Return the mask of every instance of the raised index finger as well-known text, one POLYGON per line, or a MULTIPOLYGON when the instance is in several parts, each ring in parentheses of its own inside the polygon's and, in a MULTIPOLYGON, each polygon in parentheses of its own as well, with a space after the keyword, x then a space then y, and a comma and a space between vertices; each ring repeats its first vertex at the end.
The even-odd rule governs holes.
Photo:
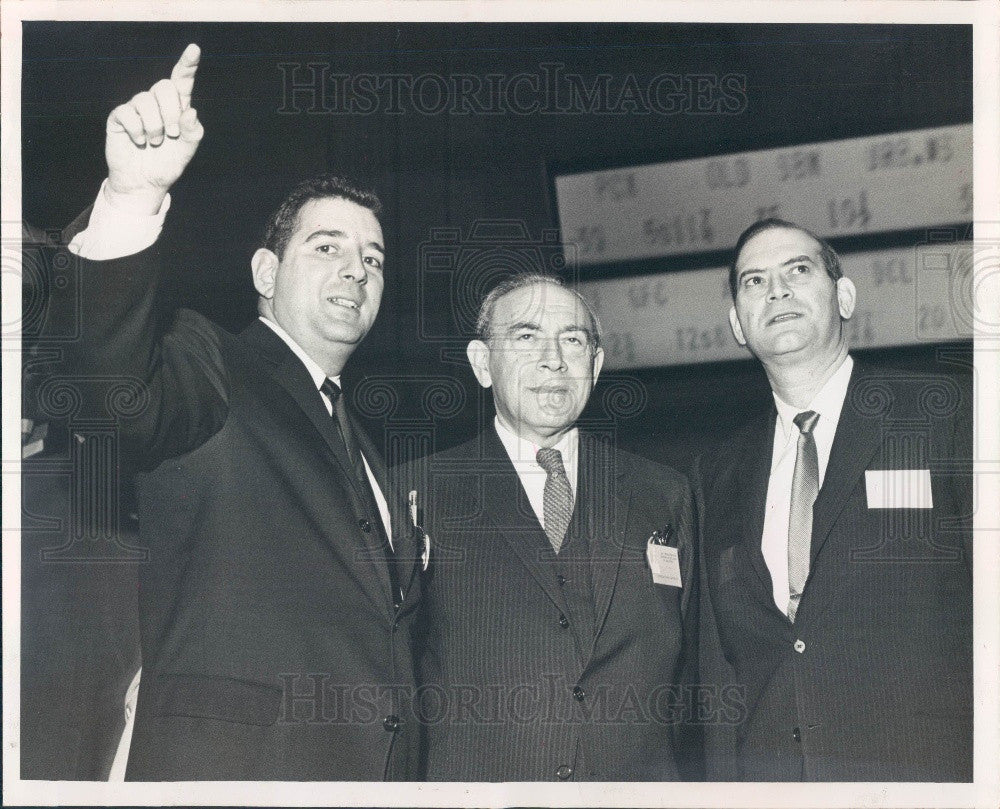
POLYGON ((200 58, 200 47, 193 43, 187 46, 174 67, 171 74, 171 79, 176 86, 180 97, 181 111, 189 108, 194 81, 200 58))

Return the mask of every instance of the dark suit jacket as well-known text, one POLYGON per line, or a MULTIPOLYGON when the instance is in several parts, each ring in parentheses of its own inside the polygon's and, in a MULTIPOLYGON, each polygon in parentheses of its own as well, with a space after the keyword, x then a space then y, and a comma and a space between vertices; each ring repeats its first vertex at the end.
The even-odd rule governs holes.
POLYGON ((140 657, 137 606, 137 558, 128 548, 136 544, 138 529, 133 510, 108 477, 101 437, 106 425, 74 423, 72 384, 55 362, 76 324, 73 264, 54 260, 58 236, 25 225, 22 245, 24 266, 34 271, 23 273, 22 416, 48 426, 44 450, 24 460, 21 469, 21 588, 20 776, 26 780, 107 780, 125 722, 124 699, 140 657), (67 428, 74 431, 67 442, 67 428))
POLYGON ((427 777, 431 780, 486 781, 523 780, 678 780, 681 752, 697 757, 686 738, 678 750, 679 724, 685 717, 680 685, 685 652, 694 638, 695 551, 689 486, 680 473, 610 447, 611 437, 582 434, 574 518, 557 561, 495 430, 491 426, 468 444, 431 456, 409 473, 417 488, 427 493, 431 559, 423 600, 422 709, 428 732, 427 777), (671 525, 684 583, 684 589, 653 583, 644 552, 650 534, 671 525), (569 588, 589 580, 593 602, 590 617, 566 596, 569 588), (562 561, 571 541, 589 550, 575 565, 562 561), (576 580, 560 585, 559 575, 576 580))
POLYGON ((698 459, 694 476, 702 533, 701 677, 720 688, 730 685, 728 721, 705 728, 707 765, 710 780, 966 781, 972 778, 972 634, 970 430, 971 398, 955 377, 882 372, 855 364, 823 484, 814 508, 810 573, 794 625, 774 606, 770 573, 761 554, 761 541, 776 412, 773 408, 733 437, 723 449, 698 459), (930 469, 933 509, 872 509, 867 507, 865 470, 930 469))
MULTIPOLYGON (((407 595, 399 610, 394 609, 385 554, 355 486, 350 461, 305 367, 273 331, 258 321, 235 337, 195 313, 181 309, 167 328, 154 305, 159 263, 155 246, 137 255, 115 261, 83 262, 83 335, 73 360, 82 378, 115 378, 102 404, 116 408, 124 462, 139 466, 140 539, 151 555, 141 574, 139 601, 143 672, 127 774, 130 780, 371 780, 412 778, 417 744, 414 723, 405 721, 413 680, 410 627, 419 588, 411 586, 415 546, 402 513, 394 516, 395 544, 405 562, 407 595)), ((377 450, 358 429, 359 444, 377 475, 384 477, 377 450)))
POLYGON ((131 521, 123 521, 111 540, 106 533, 97 542, 91 525, 81 526, 78 496, 91 491, 86 469, 72 468, 60 454, 48 453, 27 459, 22 466, 21 669, 21 778, 27 780, 107 780, 125 722, 125 693, 139 664, 139 637, 136 598, 137 564, 125 558, 107 558, 118 540, 134 546, 137 530, 131 521))

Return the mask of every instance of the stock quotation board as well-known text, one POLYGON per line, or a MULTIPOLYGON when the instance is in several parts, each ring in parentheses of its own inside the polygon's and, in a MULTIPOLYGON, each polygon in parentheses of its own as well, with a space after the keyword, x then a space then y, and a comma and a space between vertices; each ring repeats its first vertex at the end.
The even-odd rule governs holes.
POLYGON ((972 275, 976 261, 972 243, 963 241, 972 219, 972 124, 967 124, 684 160, 559 175, 553 179, 566 265, 591 270, 579 289, 594 304, 605 331, 607 364, 619 368, 661 366, 746 358, 750 354, 733 340, 728 321, 730 299, 726 267, 706 265, 702 268, 656 272, 655 265, 682 256, 711 255, 730 250, 747 224, 772 216, 795 221, 825 238, 860 237, 877 245, 880 233, 920 233, 903 246, 840 253, 844 271, 858 287, 858 306, 847 330, 853 348, 876 348, 971 339, 972 331, 972 275), (636 262, 654 270, 639 274, 623 271, 636 262))

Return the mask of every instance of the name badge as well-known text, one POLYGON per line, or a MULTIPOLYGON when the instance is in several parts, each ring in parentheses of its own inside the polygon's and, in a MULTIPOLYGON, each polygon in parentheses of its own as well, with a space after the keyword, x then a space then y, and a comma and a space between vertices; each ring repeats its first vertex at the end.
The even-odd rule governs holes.
POLYGON ((674 547, 656 544, 651 537, 647 545, 647 559, 651 570, 654 583, 678 588, 683 586, 679 564, 678 550, 674 547))
POLYGON ((930 469, 913 469, 911 470, 867 470, 865 474, 867 505, 869 509, 929 509, 933 508, 930 469))

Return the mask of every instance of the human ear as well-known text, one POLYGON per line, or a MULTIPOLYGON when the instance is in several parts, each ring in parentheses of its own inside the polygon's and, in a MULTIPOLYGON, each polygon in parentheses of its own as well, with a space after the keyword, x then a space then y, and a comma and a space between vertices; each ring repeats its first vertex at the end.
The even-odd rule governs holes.
POLYGON ((277 268, 280 263, 275 253, 265 248, 259 248, 252 257, 251 266, 255 289, 265 299, 273 298, 277 268))
POLYGON ((746 340, 736 312, 735 306, 731 306, 729 314, 729 318, 732 332, 737 342, 742 346, 746 346, 747 342, 746 340))
POLYGON ((850 278, 842 277, 836 280, 836 291, 840 316, 844 320, 849 320, 853 314, 856 301, 856 288, 850 278))
POLYGON ((489 368, 489 363, 490 349, 486 343, 479 339, 470 341, 467 347, 467 356, 473 371, 478 381, 483 388, 489 388, 492 384, 492 380, 489 368))

